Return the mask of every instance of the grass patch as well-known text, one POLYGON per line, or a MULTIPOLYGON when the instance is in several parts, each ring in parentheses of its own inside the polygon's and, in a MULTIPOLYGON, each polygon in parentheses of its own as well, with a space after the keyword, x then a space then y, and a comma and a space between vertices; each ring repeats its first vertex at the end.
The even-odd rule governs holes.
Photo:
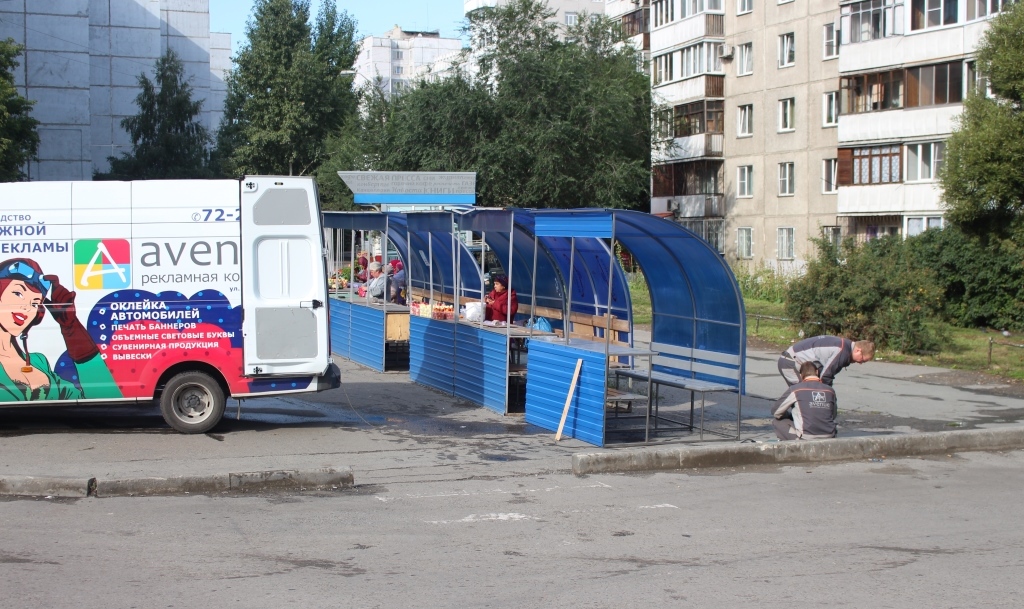
POLYGON ((650 293, 644 276, 640 273, 633 273, 629 278, 629 287, 632 306, 632 314, 633 324, 638 325, 650 326, 652 322, 652 309, 650 293))

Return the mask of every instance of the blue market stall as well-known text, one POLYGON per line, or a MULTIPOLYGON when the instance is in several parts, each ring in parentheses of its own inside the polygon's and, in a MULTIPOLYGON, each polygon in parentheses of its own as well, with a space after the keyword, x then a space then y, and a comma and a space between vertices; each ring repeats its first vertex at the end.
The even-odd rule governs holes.
MULTIPOLYGON (((716 251, 705 241, 676 223, 638 212, 604 210, 534 211, 534 232, 538 242, 568 240, 569 259, 575 258, 579 238, 599 240, 610 248, 617 242, 629 251, 647 278, 653 310, 651 347, 642 349, 613 342, 612 320, 608 318, 604 338, 569 331, 558 338, 531 340, 527 368, 526 421, 553 431, 564 425, 563 434, 600 446, 616 439, 647 441, 654 432, 696 429, 694 419, 695 395, 701 395, 699 432, 704 435, 705 394, 728 391, 736 394, 736 439, 740 433, 741 395, 744 391, 746 329, 742 297, 732 272, 716 251), (690 391, 690 418, 688 423, 658 413, 658 391, 664 385, 690 391), (622 392, 616 389, 620 378, 647 383, 647 394, 622 392), (620 411, 633 412, 632 405, 644 403, 642 414, 621 419, 641 418, 640 425, 618 425, 620 411)), ((587 284, 576 279, 575 266, 568 282, 570 309, 576 306, 572 290, 587 284)), ((608 270, 608 284, 610 294, 614 287, 614 271, 608 270)), ((590 279, 597 276, 592 265, 590 279)))
POLYGON ((383 299, 372 298, 369 294, 360 297, 355 279, 357 245, 360 241, 356 235, 374 231, 380 235, 382 262, 389 262, 388 253, 393 251, 403 263, 407 260, 407 228, 402 214, 373 212, 323 212, 324 228, 342 232, 342 239, 328 241, 340 243, 343 255, 346 241, 351 244, 347 261, 342 261, 343 256, 336 256, 338 262, 347 263, 352 279, 346 287, 332 285, 329 302, 331 342, 331 352, 380 372, 409 370, 409 307, 392 301, 388 292, 383 299), (344 231, 350 231, 351 239, 344 239, 344 231))

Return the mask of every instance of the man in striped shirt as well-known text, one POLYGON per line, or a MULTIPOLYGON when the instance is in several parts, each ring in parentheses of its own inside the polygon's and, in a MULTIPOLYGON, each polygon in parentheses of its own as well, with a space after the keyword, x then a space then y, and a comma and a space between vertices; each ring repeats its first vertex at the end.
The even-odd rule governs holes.
POLYGON ((874 358, 875 344, 870 341, 858 341, 832 336, 818 336, 799 341, 783 352, 778 361, 779 372, 791 387, 801 381, 797 371, 803 363, 812 362, 816 365, 821 382, 831 387, 837 374, 852 363, 864 363, 874 358))

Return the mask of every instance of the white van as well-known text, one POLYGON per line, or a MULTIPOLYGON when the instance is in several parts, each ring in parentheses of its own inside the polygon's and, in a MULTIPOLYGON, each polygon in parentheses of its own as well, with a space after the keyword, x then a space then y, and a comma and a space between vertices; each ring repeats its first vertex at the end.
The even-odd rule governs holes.
POLYGON ((323 390, 340 386, 339 370, 330 358, 325 255, 316 187, 312 178, 253 176, 237 180, 180 180, 120 182, 46 182, 0 183, 0 406, 61 405, 155 400, 169 426, 185 433, 202 433, 214 427, 224 414, 226 399, 323 390))

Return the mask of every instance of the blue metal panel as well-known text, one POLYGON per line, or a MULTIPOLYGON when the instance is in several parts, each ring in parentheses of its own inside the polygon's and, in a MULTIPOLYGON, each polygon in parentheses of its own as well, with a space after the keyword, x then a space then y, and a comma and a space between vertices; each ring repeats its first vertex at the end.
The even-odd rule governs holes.
POLYGON ((611 238, 613 231, 613 214, 606 210, 595 210, 593 211, 574 211, 536 212, 535 227, 536 235, 542 237, 576 237, 611 238))
POLYGON ((459 324, 456 333, 454 379, 455 395, 484 406, 501 414, 507 414, 508 364, 508 337, 502 334, 459 324))
POLYGON ((383 310, 360 305, 351 304, 351 353, 350 358, 354 361, 377 371, 384 372, 385 320, 385 314, 383 310))
POLYGON ((329 298, 330 332, 332 353, 346 358, 350 358, 350 338, 351 304, 336 298, 329 298))
POLYGON ((606 374, 604 354, 581 350, 554 343, 535 341, 530 342, 529 349, 526 394, 526 421, 553 432, 557 429, 578 358, 584 360, 563 431, 563 435, 579 439, 598 446, 605 446, 605 394, 606 374))
POLYGON ((454 366, 453 351, 455 327, 454 323, 413 316, 410 316, 410 379, 414 382, 438 389, 450 394, 454 394, 454 366))

